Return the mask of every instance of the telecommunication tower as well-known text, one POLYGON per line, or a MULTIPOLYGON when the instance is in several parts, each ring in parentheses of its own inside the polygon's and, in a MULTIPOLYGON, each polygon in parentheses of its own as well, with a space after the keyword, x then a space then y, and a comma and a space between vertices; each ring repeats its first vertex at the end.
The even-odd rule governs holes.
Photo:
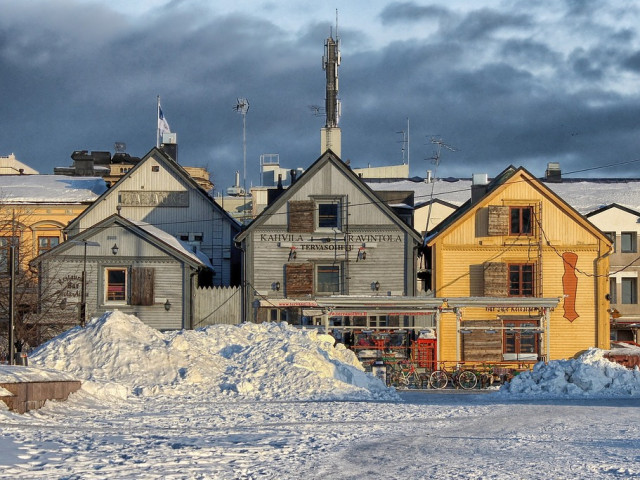
POLYGON ((322 62, 323 69, 326 73, 326 88, 325 105, 326 121, 325 126, 321 131, 321 154, 330 148, 336 155, 341 156, 341 132, 338 126, 339 120, 341 113, 341 106, 338 97, 339 88, 338 75, 338 68, 341 59, 340 52, 340 40, 338 34, 338 16, 336 10, 336 39, 333 38, 332 31, 326 40, 322 62))

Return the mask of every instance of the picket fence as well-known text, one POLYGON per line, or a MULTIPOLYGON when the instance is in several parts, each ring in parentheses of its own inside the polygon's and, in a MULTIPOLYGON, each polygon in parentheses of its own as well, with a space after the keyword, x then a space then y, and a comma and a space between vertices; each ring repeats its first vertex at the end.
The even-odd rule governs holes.
POLYGON ((208 325, 221 324, 239 324, 241 321, 241 300, 242 296, 240 287, 209 287, 207 288, 197 288, 194 297, 194 309, 193 328, 200 328, 208 325))

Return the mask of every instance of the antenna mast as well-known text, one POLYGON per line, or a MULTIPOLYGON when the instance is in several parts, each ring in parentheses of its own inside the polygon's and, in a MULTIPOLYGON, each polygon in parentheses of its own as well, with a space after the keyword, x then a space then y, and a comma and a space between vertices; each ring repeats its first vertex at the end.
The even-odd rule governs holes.
POLYGON ((431 137, 430 143, 437 145, 436 152, 434 152, 434 156, 429 159, 435 164, 433 179, 431 190, 429 206, 427 219, 425 229, 428 234, 429 230, 429 226, 433 202, 434 186, 435 185, 437 168, 439 164, 440 160, 441 151, 442 147, 443 147, 453 152, 457 151, 457 149, 451 146, 446 144, 439 138, 431 137))
POLYGON ((237 98, 237 102, 234 110, 242 115, 243 123, 243 195, 244 199, 243 218, 243 224, 246 220, 246 115, 248 111, 249 107, 249 101, 245 98, 237 98))
POLYGON ((334 39, 331 32, 325 42, 322 63, 323 69, 326 73, 325 113, 326 117, 325 127, 321 131, 321 154, 330 149, 339 156, 341 156, 341 133, 338 125, 341 112, 341 106, 338 97, 338 68, 341 59, 340 52, 340 39, 338 35, 338 13, 336 9, 336 38, 334 39))

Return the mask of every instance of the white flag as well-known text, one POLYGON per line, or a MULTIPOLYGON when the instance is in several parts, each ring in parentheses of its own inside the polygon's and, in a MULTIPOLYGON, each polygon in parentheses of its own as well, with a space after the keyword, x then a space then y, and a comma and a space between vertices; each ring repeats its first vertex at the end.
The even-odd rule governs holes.
POLYGON ((158 105, 158 129, 160 137, 161 138, 164 133, 171 133, 171 131, 168 123, 165 118, 161 108, 159 104, 158 105))

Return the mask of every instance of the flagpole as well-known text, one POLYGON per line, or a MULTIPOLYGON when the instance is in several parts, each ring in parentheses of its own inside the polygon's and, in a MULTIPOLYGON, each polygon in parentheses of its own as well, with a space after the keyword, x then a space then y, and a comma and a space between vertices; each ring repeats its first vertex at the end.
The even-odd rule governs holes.
POLYGON ((158 94, 157 99, 157 109, 156 122, 157 126, 156 135, 156 148, 160 148, 160 139, 159 141, 160 133, 160 127, 159 123, 160 113, 160 97, 158 94))

